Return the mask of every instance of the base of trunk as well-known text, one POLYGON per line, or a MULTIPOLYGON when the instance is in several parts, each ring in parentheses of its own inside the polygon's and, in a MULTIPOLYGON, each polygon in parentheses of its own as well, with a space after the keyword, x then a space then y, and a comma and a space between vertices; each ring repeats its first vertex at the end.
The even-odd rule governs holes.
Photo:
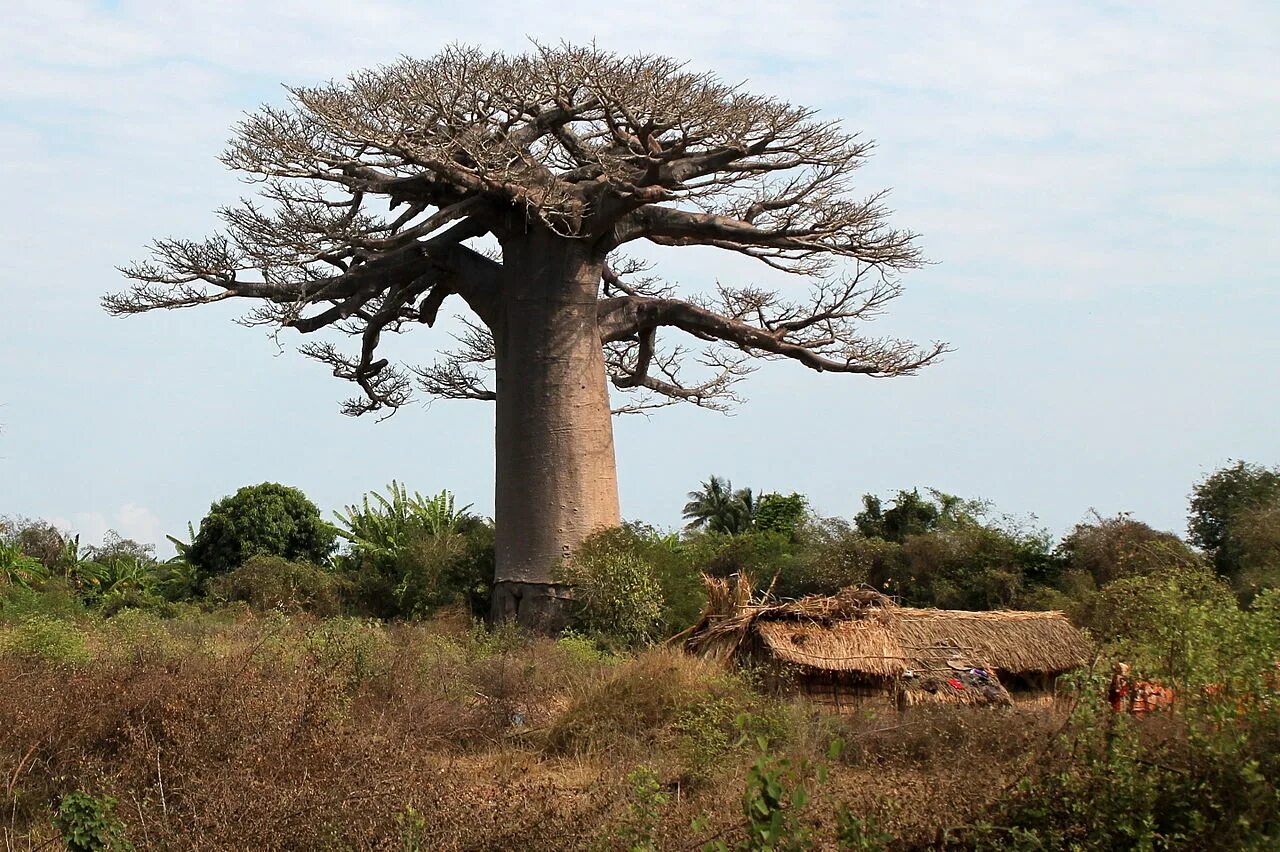
POLYGON ((531 583, 512 581, 499 581, 493 586, 491 608, 491 620, 495 625, 505 621, 514 621, 524 628, 542 635, 555 635, 568 626, 571 616, 570 586, 548 583, 531 583))

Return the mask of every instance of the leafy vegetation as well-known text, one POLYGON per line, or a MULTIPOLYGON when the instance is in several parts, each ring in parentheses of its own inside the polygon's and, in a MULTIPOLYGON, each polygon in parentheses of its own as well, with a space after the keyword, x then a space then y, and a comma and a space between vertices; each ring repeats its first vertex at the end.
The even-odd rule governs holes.
POLYGON ((1280 535, 1275 524, 1280 518, 1280 469, 1239 461, 1209 475, 1194 487, 1191 498, 1188 525, 1191 542, 1203 549, 1210 558, 1219 574, 1229 579, 1240 595, 1246 598, 1280 580, 1276 572, 1277 558, 1280 554, 1280 535))
POLYGON ((319 564, 327 563, 334 546, 335 532, 332 526, 322 520, 319 509, 298 489, 274 483, 244 487, 213 505, 201 523, 186 556, 204 582, 216 575, 227 573, 257 555, 276 556, 291 560, 304 560, 319 564))
MULTIPOLYGON (((574 589, 577 625, 554 641, 481 626, 493 565, 493 527, 443 491, 427 498, 397 483, 336 513, 341 549, 318 562, 258 552, 211 576, 190 561, 194 545, 161 562, 150 546, 111 535, 91 546, 42 522, 13 519, 0 523, 0 681, 0 757, 9 767, 9 847, 61 842, 71 848, 182 847, 196 831, 208 845, 277 848, 282 837, 309 848, 472 847, 680 849, 937 848, 965 849, 1272 848, 1280 841, 1280 591, 1275 587, 1277 527, 1265 468, 1234 464, 1195 487, 1192 517, 1206 520, 1232 561, 1126 516, 1090 517, 1057 542, 1032 522, 998 515, 986 504, 931 491, 902 491, 884 501, 869 495, 855 518, 821 518, 799 494, 752 497, 749 523, 710 523, 672 534, 637 523, 599 532, 566 561, 559 578, 574 589), (838 717, 761 688, 762 679, 655 645, 694 623, 703 607, 700 572, 746 575, 781 598, 868 584, 921 607, 1061 607, 1100 642, 1097 666, 1073 675, 1064 701, 1045 709, 881 708, 838 717), (1111 664, 1119 659, 1176 694, 1175 709, 1140 719, 1111 713, 1103 699, 1111 664), (522 823, 566 826, 534 837, 513 827, 522 823)), ((702 490, 734 497, 726 479, 702 490)))
POLYGON ((494 564, 492 524, 470 513, 470 506, 456 508, 454 496, 446 490, 427 498, 393 481, 385 494, 366 494, 360 503, 335 514, 340 524, 338 534, 348 542, 348 550, 338 557, 338 570, 352 583, 352 599, 357 609, 378 617, 412 617, 424 615, 439 607, 461 603, 478 615, 487 611, 494 564))
POLYGON ((135 847, 124 837, 122 824, 115 812, 117 802, 109 797, 97 798, 83 792, 73 792, 63 797, 53 823, 60 833, 68 852, 131 852, 135 847))

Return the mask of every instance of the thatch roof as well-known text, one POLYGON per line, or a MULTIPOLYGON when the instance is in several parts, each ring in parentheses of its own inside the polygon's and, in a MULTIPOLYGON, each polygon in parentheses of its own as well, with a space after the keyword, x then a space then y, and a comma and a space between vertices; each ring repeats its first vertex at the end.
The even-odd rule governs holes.
POLYGON ((899 607, 888 598, 869 589, 849 589, 830 597, 812 597, 784 603, 744 604, 738 594, 731 611, 713 611, 729 599, 722 591, 711 593, 712 602, 700 623, 684 636, 686 648, 694 653, 727 659, 746 653, 765 653, 782 662, 829 672, 847 672, 896 679, 911 673, 944 672, 949 668, 983 668, 1011 674, 1058 673, 1086 664, 1092 655, 1088 642, 1061 612, 961 611, 899 607))

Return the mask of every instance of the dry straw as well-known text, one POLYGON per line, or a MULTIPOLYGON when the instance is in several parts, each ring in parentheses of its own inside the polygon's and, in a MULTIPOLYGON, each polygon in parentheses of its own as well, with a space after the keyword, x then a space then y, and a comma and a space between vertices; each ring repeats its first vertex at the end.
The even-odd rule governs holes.
POLYGON ((903 608, 875 590, 851 588, 832 596, 815 596, 787 602, 751 602, 747 579, 734 584, 708 577, 708 605, 700 622, 680 637, 690 652, 725 660, 755 653, 814 670, 855 673, 882 678, 899 678, 909 673, 939 672, 960 665, 992 669, 1007 674, 1060 673, 1087 663, 1092 651, 1087 641, 1061 612, 973 611, 903 608))

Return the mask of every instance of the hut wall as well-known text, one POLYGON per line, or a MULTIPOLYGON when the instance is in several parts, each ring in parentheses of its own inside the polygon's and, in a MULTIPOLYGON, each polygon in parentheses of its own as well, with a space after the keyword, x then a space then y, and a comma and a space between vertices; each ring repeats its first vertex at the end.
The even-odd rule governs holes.
POLYGON ((895 699, 895 691, 891 679, 869 677, 843 672, 834 672, 819 670, 812 670, 798 673, 792 683, 803 694, 815 703, 839 712, 853 712, 869 703, 892 703, 895 699))
POLYGON ((1041 672, 1005 673, 1001 672, 999 677, 1015 704, 1022 706, 1051 705, 1057 700, 1057 682, 1060 672, 1041 672))

